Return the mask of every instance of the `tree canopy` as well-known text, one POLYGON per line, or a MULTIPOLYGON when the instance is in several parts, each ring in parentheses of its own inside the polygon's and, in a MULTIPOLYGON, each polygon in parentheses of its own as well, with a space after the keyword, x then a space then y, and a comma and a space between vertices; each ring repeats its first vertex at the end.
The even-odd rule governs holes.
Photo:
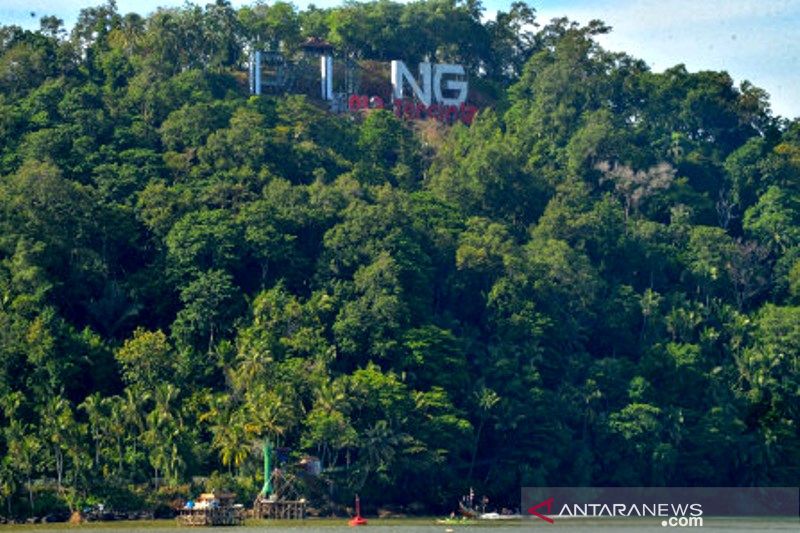
POLYGON ((516 507, 519 486, 645 485, 793 485, 800 475, 800 121, 773 116, 766 92, 746 82, 737 86, 726 72, 690 72, 680 64, 658 74, 632 55, 604 50, 595 39, 610 29, 600 22, 538 21, 532 7, 520 2, 488 21, 479 0, 353 1, 339 7, 298 9, 284 1, 236 8, 222 1, 160 10, 146 17, 119 13, 113 1, 83 11, 69 34, 54 17, 44 17, 39 31, 0 26, 0 481, 5 514, 20 517, 95 503, 151 507, 194 489, 198 476, 234 489, 248 502, 262 485, 258 443, 268 439, 285 451, 284 463, 311 453, 321 459, 326 488, 313 493, 319 506, 347 503, 356 491, 368 502, 447 511, 470 486, 502 505, 516 507), (246 82, 247 52, 255 43, 292 52, 311 36, 325 39, 351 59, 461 62, 487 103, 470 126, 403 121, 386 110, 337 115, 301 95, 249 96, 246 82))

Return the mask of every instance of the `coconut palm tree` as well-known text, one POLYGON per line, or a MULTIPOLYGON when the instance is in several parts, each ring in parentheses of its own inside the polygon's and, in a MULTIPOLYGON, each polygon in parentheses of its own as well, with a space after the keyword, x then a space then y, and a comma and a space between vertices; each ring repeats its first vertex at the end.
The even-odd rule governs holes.
POLYGON ((247 458, 252 438, 246 431, 245 414, 241 409, 219 411, 214 424, 211 429, 213 435, 212 446, 219 451, 220 459, 223 465, 228 467, 230 474, 235 468, 237 472, 247 458))
POLYGON ((124 454, 124 442, 127 431, 126 423, 125 400, 119 396, 113 396, 108 398, 104 398, 102 402, 108 414, 108 433, 109 439, 113 441, 115 446, 115 456, 117 462, 116 475, 121 478, 123 477, 124 468, 123 464, 124 454))
POLYGON ((40 412, 42 423, 41 429, 45 442, 49 443, 56 470, 57 485, 59 492, 63 492, 63 480, 65 451, 74 447, 75 442, 79 440, 79 428, 74 418, 70 402, 61 396, 56 396, 49 399, 40 412))
POLYGON ((96 392, 94 394, 87 396, 84 401, 77 407, 85 412, 88 418, 89 426, 91 435, 94 442, 94 465, 95 469, 99 469, 102 446, 102 442, 104 439, 108 428, 107 424, 108 418, 105 414, 103 400, 100 394, 96 392))
POLYGON ((11 498, 17 490, 17 478, 15 470, 12 466, 13 460, 11 456, 6 456, 0 464, 0 495, 6 500, 7 510, 7 516, 12 517, 11 498))
POLYGON ((17 470, 24 475, 29 499, 30 511, 33 512, 34 504, 32 485, 32 479, 41 461, 40 452, 42 448, 42 443, 33 427, 15 419, 10 421, 6 429, 6 441, 9 457, 13 457, 13 463, 17 470))
POLYGON ((359 454, 355 472, 360 476, 357 482, 357 490, 362 489, 370 475, 377 472, 388 472, 397 454, 397 449, 404 439, 405 435, 399 434, 392 428, 386 420, 378 420, 370 427, 366 429, 360 439, 359 446, 359 454))
POLYGON ((164 383, 157 386, 155 393, 155 402, 153 410, 146 417, 146 429, 143 435, 143 439, 149 450, 150 463, 153 468, 157 485, 160 471, 169 482, 176 481, 178 471, 181 467, 183 462, 179 452, 178 442, 182 432, 183 421, 176 404, 180 391, 177 387, 170 383, 164 383))

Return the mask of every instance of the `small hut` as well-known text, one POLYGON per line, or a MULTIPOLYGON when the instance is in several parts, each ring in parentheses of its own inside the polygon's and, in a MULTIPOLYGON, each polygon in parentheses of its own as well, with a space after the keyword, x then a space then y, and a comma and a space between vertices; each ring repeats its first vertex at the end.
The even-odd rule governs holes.
POLYGON ((235 494, 227 492, 202 493, 196 501, 187 503, 179 512, 177 519, 179 525, 192 526, 226 526, 243 525, 245 513, 243 505, 234 503, 235 494))

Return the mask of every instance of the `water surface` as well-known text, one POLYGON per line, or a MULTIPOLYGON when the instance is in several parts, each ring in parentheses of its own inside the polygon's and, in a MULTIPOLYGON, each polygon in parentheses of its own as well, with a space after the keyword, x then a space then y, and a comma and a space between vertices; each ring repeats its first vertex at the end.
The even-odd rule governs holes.
POLYGON ((331 520, 279 521, 249 521, 245 526, 225 528, 180 527, 173 521, 150 521, 91 523, 82 525, 56 524, 14 525, 0 526, 0 531, 29 531, 77 533, 83 531, 90 533, 174 533, 179 530, 188 533, 260 533, 285 530, 306 533, 352 533, 356 531, 368 533, 370 528, 382 532, 413 533, 487 533, 535 531, 543 533, 556 527, 559 533, 584 533, 621 531, 628 533, 696 531, 700 533, 747 532, 790 532, 797 533, 800 529, 800 520, 783 518, 767 519, 706 519, 703 527, 662 527, 658 520, 621 520, 617 519, 603 520, 562 520, 552 524, 531 520, 457 524, 436 524, 435 519, 415 519, 371 519, 368 526, 356 530, 346 525, 346 519, 331 520))

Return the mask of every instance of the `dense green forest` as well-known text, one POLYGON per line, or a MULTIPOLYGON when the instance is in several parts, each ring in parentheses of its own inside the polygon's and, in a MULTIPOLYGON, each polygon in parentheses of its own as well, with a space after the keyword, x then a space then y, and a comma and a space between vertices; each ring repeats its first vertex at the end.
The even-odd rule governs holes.
POLYGON ((310 453, 323 465, 319 506, 348 502, 357 491, 368 506, 392 505, 419 511, 449 511, 470 486, 499 504, 518 506, 519 486, 796 485, 800 472, 800 122, 772 116, 766 92, 721 72, 688 72, 681 64, 657 74, 635 57, 602 49, 596 37, 611 30, 598 20, 584 26, 565 19, 535 22, 534 8, 520 3, 486 21, 479 0, 348 3, 336 8, 300 10, 286 3, 235 8, 221 0, 214 4, 159 10, 146 17, 118 12, 113 2, 84 10, 69 33, 55 17, 43 17, 39 31, 0 26, 0 515, 22 517, 92 504, 152 507, 209 486, 228 486, 249 502, 261 487, 261 442, 270 439, 289 464, 310 453), (402 121, 386 110, 336 115, 305 95, 249 96, 246 77, 248 43, 267 43, 293 54, 308 36, 323 38, 358 60, 460 62, 471 72, 471 87, 487 101, 471 126, 402 121))

